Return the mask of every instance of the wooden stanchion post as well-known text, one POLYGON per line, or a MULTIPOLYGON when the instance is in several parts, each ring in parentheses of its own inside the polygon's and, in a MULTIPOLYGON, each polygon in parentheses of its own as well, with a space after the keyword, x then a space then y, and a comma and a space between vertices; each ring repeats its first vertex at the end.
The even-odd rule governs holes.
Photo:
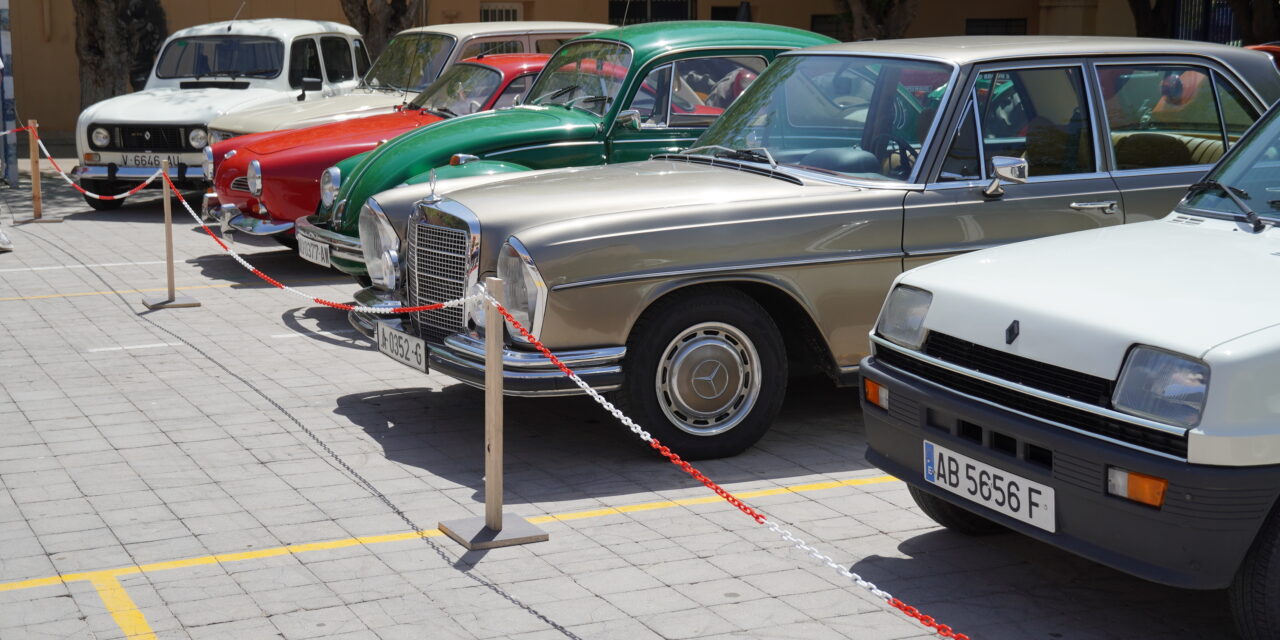
MULTIPOLYGON (((438 523, 438 527, 444 533, 470 550, 479 550, 545 541, 549 539, 548 534, 523 518, 503 511, 503 361, 505 321, 496 305, 486 300, 485 325, 485 516, 438 523)), ((501 279, 490 277, 485 280, 486 291, 500 303, 505 304, 504 284, 501 279)))
MULTIPOLYGON (((167 182, 163 176, 160 179, 164 195, 163 200, 166 252, 167 298, 147 297, 141 302, 149 309, 156 309, 186 307, 197 307, 201 304, 192 298, 185 296, 176 296, 175 283, 174 256, 172 225, 172 196, 167 182)), ((161 160, 161 172, 165 177, 169 172, 169 164, 167 158, 161 160)))
POLYGON ((32 202, 32 219, 15 220, 15 224, 38 223, 61 223, 63 218, 42 218, 42 191, 38 123, 35 119, 27 121, 28 131, 29 160, 30 166, 32 202))

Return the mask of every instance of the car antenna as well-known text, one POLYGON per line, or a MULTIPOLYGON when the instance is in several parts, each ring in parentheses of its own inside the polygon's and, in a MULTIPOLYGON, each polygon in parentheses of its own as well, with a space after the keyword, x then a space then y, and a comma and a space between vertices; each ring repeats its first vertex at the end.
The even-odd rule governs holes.
POLYGON ((247 1, 248 0, 243 0, 240 6, 227 25, 226 32, 230 33, 234 22, 237 20, 247 1))

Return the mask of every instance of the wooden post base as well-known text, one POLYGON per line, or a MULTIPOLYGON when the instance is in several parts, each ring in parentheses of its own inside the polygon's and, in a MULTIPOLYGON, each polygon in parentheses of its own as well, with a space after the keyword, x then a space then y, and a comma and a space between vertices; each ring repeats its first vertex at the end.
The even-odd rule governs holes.
POLYGON ((502 531, 493 531, 485 525, 485 517, 475 517, 438 523, 438 529, 471 551, 518 545, 550 540, 549 535, 539 527, 516 515, 503 512, 502 517, 502 531))

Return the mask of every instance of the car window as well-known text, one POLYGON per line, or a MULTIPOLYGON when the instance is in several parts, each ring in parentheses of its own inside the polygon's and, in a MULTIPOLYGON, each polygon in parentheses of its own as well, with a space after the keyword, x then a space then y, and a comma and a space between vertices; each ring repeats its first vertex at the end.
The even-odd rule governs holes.
POLYGON ((494 108, 508 107, 516 104, 518 98, 524 95, 531 85, 535 75, 533 74, 526 74, 512 80, 494 103, 494 108))
POLYGON ((666 126, 668 119, 669 96, 671 85, 671 65, 667 64, 654 69, 644 78, 633 99, 630 108, 639 112, 642 127, 661 127, 666 126))
POLYGON ((227 35, 223 36, 206 36, 176 39, 167 43, 156 65, 155 75, 160 78, 221 76, 271 78, 278 76, 283 58, 283 44, 275 38, 227 35))
POLYGON ((1099 68, 1099 79, 1110 129, 1110 140, 1116 168, 1120 170, 1208 164, 1216 162, 1225 150, 1227 140, 1236 141, 1257 115, 1245 100, 1219 75, 1216 93, 1214 73, 1208 69, 1189 65, 1109 65, 1099 68), (1222 119, 1218 119, 1220 102, 1222 119))
POLYGON ((975 98, 967 101, 960 125, 945 157, 939 178, 940 182, 967 180, 977 180, 982 178, 982 170, 978 146, 975 112, 975 98))
POLYGON ((562 37, 544 38, 539 38, 535 40, 535 52, 542 54, 552 54, 567 41, 574 36, 567 35, 562 37))
POLYGON ((473 41, 467 44, 460 55, 459 59, 466 59, 482 55, 524 53, 524 42, 519 39, 499 39, 495 40, 473 41))
POLYGON ((589 40, 570 43, 558 51, 545 66, 530 92, 529 105, 562 105, 584 109, 602 116, 611 105, 628 76, 632 57, 631 49, 622 43, 589 40))
POLYGON ((652 70, 638 88, 630 108, 640 111, 642 126, 705 127, 715 120, 751 83, 767 64, 763 57, 711 57, 680 60, 652 70))
POLYGON ((468 63, 461 63, 446 69, 437 80, 430 85, 411 102, 412 107, 438 111, 451 116, 464 115, 480 111, 500 85, 502 77, 498 71, 486 66, 468 63))
POLYGON ((360 38, 353 41, 354 46, 355 58, 356 72, 359 77, 363 78, 370 68, 371 65, 367 50, 364 43, 360 38))
POLYGON ((980 74, 974 86, 983 157, 1006 156, 1025 158, 1030 177, 1089 173, 1096 171, 1092 129, 1080 67, 1058 67, 987 72, 980 74))
POLYGON ((320 58, 315 40, 310 38, 301 38, 294 41, 291 47, 289 67, 289 76, 290 86, 294 88, 301 88, 303 78, 323 79, 322 75, 320 58))
POLYGON ((355 78, 355 72, 350 47, 346 38, 334 36, 323 36, 321 40, 321 51, 323 56, 324 68, 327 80, 332 83, 343 82, 355 78))

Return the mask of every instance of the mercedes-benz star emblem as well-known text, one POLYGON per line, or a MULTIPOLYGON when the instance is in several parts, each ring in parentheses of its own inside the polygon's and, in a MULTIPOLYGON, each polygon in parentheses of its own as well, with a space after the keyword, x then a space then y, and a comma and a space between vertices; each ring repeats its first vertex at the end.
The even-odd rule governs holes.
POLYGON ((723 394, 728 382, 728 375, 725 366, 716 360, 708 360, 701 363, 694 369, 691 382, 693 389, 698 396, 704 399, 709 400, 717 398, 723 394))
POLYGON ((1014 320, 1007 328, 1005 332, 1005 340, 1007 345, 1011 344, 1020 336, 1020 324, 1018 320, 1014 320))

